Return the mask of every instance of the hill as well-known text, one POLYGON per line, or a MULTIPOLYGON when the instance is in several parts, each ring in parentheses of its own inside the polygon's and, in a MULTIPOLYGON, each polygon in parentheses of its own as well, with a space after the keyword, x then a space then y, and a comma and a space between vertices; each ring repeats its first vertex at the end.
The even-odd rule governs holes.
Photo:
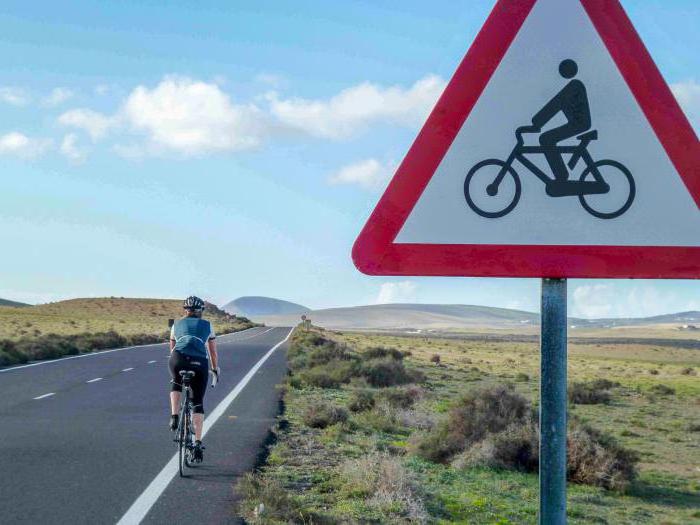
MULTIPOLYGON (((393 330, 407 331, 416 330, 456 331, 475 330, 507 330, 511 332, 537 332, 539 323, 539 314, 526 311, 470 305, 404 304, 385 304, 340 308, 323 309, 307 312, 312 321, 316 325, 334 329, 393 330)), ((700 312, 693 311, 642 318, 621 318, 589 319, 569 318, 571 330, 590 331, 608 331, 613 329, 626 335, 648 335, 658 331, 673 332, 681 336, 683 330, 690 331, 693 327, 700 326, 700 312)), ((252 318, 270 325, 288 325, 298 322, 299 315, 260 315, 252 318)))
POLYGON ((0 306, 15 307, 24 307, 31 306, 28 304, 19 302, 0 298, 0 306))
MULTIPOLYGON (((68 335, 82 333, 93 333, 113 331, 123 335, 148 334, 164 334, 168 329, 168 319, 182 317, 181 300, 118 298, 102 298, 75 299, 33 306, 0 308, 0 339, 15 339, 52 334, 68 335)), ((205 315, 213 324, 218 333, 232 328, 242 326, 249 321, 228 314, 212 304, 207 304, 205 315)))
POLYGON ((274 316, 290 316, 295 318, 310 311, 310 309, 302 305, 295 303, 274 298, 258 296, 246 296, 235 299, 221 308, 228 313, 235 315, 242 315, 248 318, 274 316))
MULTIPOLYGON (((539 322, 539 314, 517 310, 470 305, 408 304, 374 305, 325 309, 307 312, 313 323, 320 326, 339 329, 379 329, 383 330, 400 329, 452 329, 482 327, 495 328, 533 326, 539 322)), ((288 325, 292 322, 298 322, 298 316, 279 315, 252 317, 273 325, 288 325)))

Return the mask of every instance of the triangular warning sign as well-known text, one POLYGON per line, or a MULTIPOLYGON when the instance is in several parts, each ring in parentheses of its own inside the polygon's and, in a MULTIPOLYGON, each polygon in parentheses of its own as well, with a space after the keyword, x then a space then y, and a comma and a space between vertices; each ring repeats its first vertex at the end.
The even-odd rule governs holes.
POLYGON ((352 259, 362 272, 378 275, 510 276, 525 277, 700 278, 700 146, 698 139, 617 0, 499 0, 389 185, 354 246, 352 259))

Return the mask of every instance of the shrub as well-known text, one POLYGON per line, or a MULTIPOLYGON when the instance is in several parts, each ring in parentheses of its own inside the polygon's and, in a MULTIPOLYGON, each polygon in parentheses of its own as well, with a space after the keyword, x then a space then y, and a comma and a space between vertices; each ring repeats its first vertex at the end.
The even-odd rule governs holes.
POLYGON ((524 422, 529 415, 529 405, 526 399, 515 392, 511 385, 497 385, 475 389, 467 393, 452 407, 447 418, 432 432, 426 435, 416 443, 414 450, 417 455, 434 462, 446 463, 454 456, 490 434, 502 431, 514 424, 524 422))
POLYGON ((675 389, 664 384, 657 384, 652 386, 649 390, 651 393, 663 396, 668 395, 675 395, 675 389))
POLYGON ((650 369, 649 372, 651 375, 658 375, 659 373, 660 372, 656 369, 650 369))
POLYGON ((683 368, 680 373, 683 375, 695 376, 697 374, 696 370, 692 367, 685 367, 687 368, 683 368))
POLYGON ((339 489, 340 495, 354 499, 362 499, 368 509, 379 522, 404 523, 426 523, 428 518, 419 484, 411 472, 404 467, 399 459, 383 453, 373 453, 362 458, 349 460, 341 464, 338 469, 341 482, 339 489))
POLYGON ((463 468, 473 466, 482 466, 492 468, 508 469, 529 472, 537 471, 539 458, 539 436, 535 421, 529 421, 524 423, 516 423, 499 432, 488 436, 468 449, 457 457, 453 463, 456 468, 463 468))
POLYGON ((337 361, 350 360, 352 357, 344 345, 340 345, 332 341, 327 341, 326 343, 311 350, 308 354, 306 365, 311 368, 312 367, 329 363, 333 361, 337 361))
POLYGON ((530 379, 529 375, 521 372, 516 375, 515 380, 518 382, 528 382, 530 379))
POLYGON ((393 348, 377 347, 371 347, 362 352, 362 357, 366 360, 381 359, 389 357, 395 360, 402 360, 404 356, 404 353, 398 350, 393 348))
POLYGON ((0 340, 0 366, 6 366, 24 363, 27 361, 27 357, 20 352, 12 341, 6 340, 0 340))
POLYGON ((418 400, 423 396, 423 389, 417 386, 411 386, 403 388, 390 388, 381 392, 381 398, 394 408, 399 408, 406 409, 411 407, 418 400))
POLYGON ((347 421, 348 417, 347 411, 342 407, 326 402, 314 402, 308 406, 303 416, 303 420, 306 425, 312 428, 325 428, 331 425, 347 421))
POLYGON ((402 361, 389 358, 373 359, 363 364, 360 370, 360 374, 364 377, 371 386, 378 387, 385 387, 423 381, 424 377, 420 372, 413 370, 407 370, 402 361))
POLYGON ((636 453, 624 448, 612 437, 581 423, 576 419, 570 419, 567 437, 567 479, 573 482, 598 486, 611 490, 624 492, 636 475, 635 465, 639 458, 636 453))
POLYGON ((236 486, 237 493, 241 495, 243 500, 240 506, 241 514, 247 518, 251 523, 268 523, 274 520, 289 522, 299 518, 301 514, 299 507, 279 481, 256 473, 246 473, 236 486))
POLYGON ((351 411, 357 413, 369 410, 375 407, 376 401, 373 392, 366 390, 355 390, 351 395, 349 400, 348 407, 351 411))
POLYGON ((431 362, 435 364, 440 364, 441 360, 441 358, 439 354, 433 354, 430 359, 431 362))
POLYGON ((322 388, 339 388, 341 384, 347 384, 356 372, 356 367, 354 363, 349 361, 332 361, 326 364, 313 367, 314 368, 305 369, 298 373, 298 379, 307 385, 322 388))
POLYGON ((595 382, 576 382, 569 386, 568 393, 569 402, 576 404, 583 404, 587 405, 600 404, 608 404, 611 400, 611 395, 609 391, 597 387, 595 382))

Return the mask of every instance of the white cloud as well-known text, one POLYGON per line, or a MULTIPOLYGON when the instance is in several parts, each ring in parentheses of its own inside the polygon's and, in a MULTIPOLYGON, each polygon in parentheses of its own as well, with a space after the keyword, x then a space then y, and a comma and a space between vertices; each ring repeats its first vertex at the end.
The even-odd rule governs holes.
POLYGON ((64 136, 59 149, 64 156, 73 162, 79 163, 85 160, 86 156, 86 151, 78 147, 77 140, 78 142, 78 136, 74 133, 69 133, 64 136))
POLYGON ((62 87, 56 87, 51 91, 49 95, 45 97, 42 101, 42 105, 49 107, 54 107, 60 105, 68 100, 73 97, 74 93, 70 89, 62 87))
POLYGON ((272 92, 268 96, 271 114, 286 126, 320 138, 339 139, 346 138, 374 123, 389 123, 412 127, 420 125, 428 115, 445 86, 445 81, 433 74, 418 80, 408 90, 398 86, 384 87, 367 82, 348 88, 327 100, 313 100, 298 98, 280 99, 278 94, 272 92))
POLYGON ((151 144, 156 148, 175 151, 185 155, 197 155, 209 152, 242 150, 257 147, 260 143, 265 130, 264 115, 255 105, 234 105, 229 98, 217 85, 180 77, 167 77, 152 89, 142 86, 135 88, 125 102, 122 113, 124 120, 135 130, 146 134, 151 144))
POLYGON ((574 289, 571 310, 571 315, 578 317, 590 318, 613 317, 644 317, 700 309, 700 301, 684 300, 675 293, 661 290, 657 287, 640 284, 623 291, 618 287, 608 284, 579 285, 574 289))
POLYGON ((88 133, 92 140, 96 141, 104 137, 111 128, 116 125, 117 121, 115 117, 111 117, 89 109, 81 108, 79 109, 73 109, 65 112, 59 116, 58 121, 62 125, 83 130, 88 133))
POLYGON ((398 303, 415 302, 417 285, 411 281, 401 281, 399 282, 388 282, 381 285, 380 290, 375 302, 379 304, 398 303))
POLYGON ((0 101, 4 102, 11 105, 18 106, 24 106, 30 102, 30 98, 28 94, 22 89, 17 87, 5 86, 0 86, 0 101))
POLYGON ((696 131, 700 129, 700 83, 693 80, 672 84, 670 88, 693 126, 695 127, 696 131))
POLYGON ((0 136, 0 155, 12 155, 21 158, 34 158, 39 156, 45 152, 51 145, 51 139, 43 139, 31 138, 19 132, 11 132, 0 136))
POLYGON ((364 189, 373 190, 381 190, 386 184, 391 177, 395 168, 394 163, 383 163, 373 158, 369 158, 343 167, 328 178, 328 182, 333 185, 357 185, 364 189))

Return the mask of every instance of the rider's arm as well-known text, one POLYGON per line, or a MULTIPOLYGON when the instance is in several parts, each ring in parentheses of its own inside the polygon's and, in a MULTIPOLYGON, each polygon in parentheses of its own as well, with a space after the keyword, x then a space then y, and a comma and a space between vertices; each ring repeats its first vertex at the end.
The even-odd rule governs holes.
POLYGON ((170 352, 172 353, 175 347, 176 343, 174 332, 174 325, 171 329, 170 334, 169 347, 170 345, 170 352))
POLYGON ((539 130, 557 114, 562 108, 562 94, 565 89, 553 98, 538 112, 532 117, 532 124, 539 130))
POLYGON ((218 356, 216 348, 216 341, 213 337, 208 340, 208 346, 211 362, 211 368, 215 371, 218 367, 218 356))

